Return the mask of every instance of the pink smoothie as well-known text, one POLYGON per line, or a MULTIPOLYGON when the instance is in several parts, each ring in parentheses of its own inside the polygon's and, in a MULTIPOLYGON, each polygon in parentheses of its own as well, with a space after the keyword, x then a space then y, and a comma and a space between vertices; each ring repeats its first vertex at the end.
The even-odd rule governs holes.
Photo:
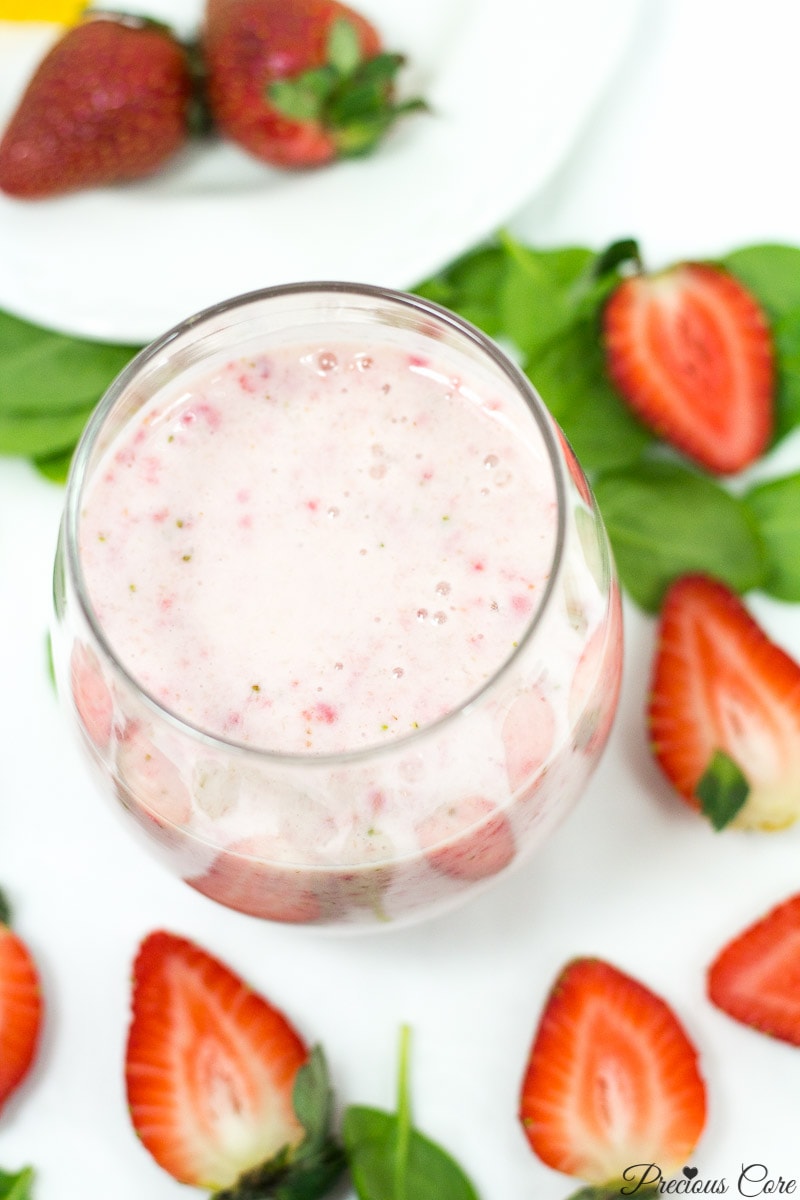
POLYGON ((427 362, 390 347, 364 355, 356 345, 297 347, 226 365, 173 395, 157 397, 140 412, 86 494, 80 550, 92 603, 114 649, 145 690, 190 723, 219 736, 275 751, 303 754, 345 752, 411 733, 452 711, 493 675, 519 642, 547 583, 554 549, 555 501, 553 480, 542 445, 514 430, 514 414, 497 394, 480 395, 427 362))
POLYGON ((408 914, 501 871, 544 835, 585 780, 608 731, 619 673, 618 611, 602 531, 582 476, 564 473, 568 514, 558 578, 534 639, 527 636, 548 588, 556 550, 558 503, 551 454, 529 408, 509 381, 413 354, 397 344, 335 341, 275 346, 186 373, 144 402, 91 472, 81 500, 79 551, 88 599, 116 660, 147 696, 200 734, 187 738, 101 665, 102 652, 78 641, 72 653, 71 691, 83 729, 126 805, 177 858, 184 877, 211 897, 259 916, 301 921, 350 919, 341 914, 365 907, 381 918, 408 914))

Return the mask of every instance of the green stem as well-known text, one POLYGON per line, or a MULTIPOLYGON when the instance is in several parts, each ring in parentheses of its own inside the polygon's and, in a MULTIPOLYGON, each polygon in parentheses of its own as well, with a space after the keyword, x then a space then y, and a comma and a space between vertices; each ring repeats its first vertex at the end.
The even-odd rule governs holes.
POLYGON ((410 1039, 410 1026, 402 1025, 400 1032, 400 1042, 397 1096, 397 1135, 394 1160, 394 1179, 396 1200, 407 1200, 406 1192, 407 1169, 411 1129, 411 1114, 408 1083, 408 1070, 410 1039))
POLYGON ((11 922, 11 907, 4 893, 0 889, 0 924, 10 926, 11 922))

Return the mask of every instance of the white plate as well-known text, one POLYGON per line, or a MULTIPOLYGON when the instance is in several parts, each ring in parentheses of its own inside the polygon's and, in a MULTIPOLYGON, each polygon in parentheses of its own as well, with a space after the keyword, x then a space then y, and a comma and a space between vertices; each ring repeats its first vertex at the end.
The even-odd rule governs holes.
MULTIPOLYGON (((635 0, 435 0, 365 0, 360 9, 374 19, 388 47, 406 52, 409 63, 400 81, 403 95, 425 94, 433 115, 413 115, 398 125, 374 157, 300 174, 275 171, 222 142, 190 149, 153 181, 33 202, 0 197, 0 306, 44 325, 100 339, 145 342, 202 307, 247 290, 296 280, 341 278, 408 288, 502 224, 545 182, 565 156, 628 45, 640 4, 635 0)), ((0 24, 0 126, 5 124, 31 71, 54 36, 53 27, 0 24)), ((182 0, 146 4, 148 12, 170 18, 186 33, 201 5, 182 0)))

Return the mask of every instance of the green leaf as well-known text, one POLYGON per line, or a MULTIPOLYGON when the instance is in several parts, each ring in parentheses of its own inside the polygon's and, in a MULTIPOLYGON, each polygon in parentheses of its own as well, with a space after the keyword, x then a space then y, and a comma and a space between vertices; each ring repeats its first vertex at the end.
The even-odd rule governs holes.
POLYGON ((525 364, 526 373, 570 441, 583 468, 592 471, 620 467, 637 462, 653 439, 650 433, 625 406, 606 375, 604 355, 596 325, 593 321, 582 320, 551 342, 525 364))
POLYGON ((318 1200, 327 1195, 345 1170, 346 1162, 343 1148, 330 1132, 333 1104, 327 1066, 322 1049, 317 1046, 312 1051, 307 1062, 298 1070, 293 1091, 293 1103, 296 1114, 305 1131, 305 1137, 297 1147, 285 1146, 268 1161, 242 1173, 233 1187, 214 1193, 214 1200, 318 1200))
POLYGON ((65 483, 70 469, 74 447, 65 451, 47 456, 33 458, 34 465, 41 475, 52 482, 61 484, 65 483))
POLYGON ((14 414, 0 411, 0 454, 49 459, 71 451, 81 434, 93 409, 92 406, 58 413, 14 414))
POLYGON ((414 290, 420 295, 444 306, 492 336, 504 334, 498 301, 498 294, 502 284, 508 261, 506 250, 495 242, 479 247, 460 258, 442 272, 418 285, 414 290))
POLYGON ((701 777, 695 789, 696 795, 700 799, 702 811, 709 819, 715 830, 720 831, 732 820, 744 805, 750 792, 749 782, 736 762, 723 751, 716 749, 708 766, 701 777))
POLYGON ((16 1173, 10 1173, 0 1170, 0 1200, 32 1200, 31 1186, 34 1176, 33 1168, 27 1167, 16 1173))
POLYGON ((740 593, 763 584, 767 575, 765 551, 749 506, 709 478, 670 461, 646 461, 635 466, 599 475, 592 486, 611 541, 621 581, 635 602, 648 611, 657 611, 668 585, 684 573, 704 572, 721 580, 740 593))
POLYGON ((555 337, 562 334, 576 320, 576 306, 579 296, 574 289, 588 277, 588 268, 596 259, 591 251, 577 247, 559 250, 535 251, 506 237, 507 268, 500 293, 496 301, 500 307, 503 332, 527 357, 537 354, 555 337))
POLYGON ((111 382, 137 351, 138 347, 107 344, 74 338, 47 330, 0 311, 0 417, 68 414, 93 407, 111 382))
POLYGON ((762 587, 771 595, 783 601, 800 602, 800 471, 791 475, 775 479, 755 486, 745 493, 744 500, 753 514, 766 551, 767 571, 762 587))
POLYGON ((368 1107, 352 1106, 346 1110, 343 1123, 343 1135, 353 1181, 360 1200, 478 1200, 475 1189, 460 1167, 443 1149, 413 1128, 409 1134, 405 1175, 405 1192, 398 1192, 396 1187, 395 1162, 399 1137, 399 1123, 396 1115, 368 1107))
POLYGON ((408 1055, 410 1032, 405 1025, 401 1030, 396 1114, 362 1106, 350 1106, 344 1114, 343 1135, 352 1179, 360 1200, 478 1200, 475 1189, 461 1168, 449 1154, 414 1128, 412 1124, 408 1082, 408 1055))
POLYGON ((776 441, 800 424, 800 307, 786 312, 773 324, 773 335, 777 364, 776 425, 775 437, 776 441))
POLYGON ((800 248, 777 244, 759 244, 745 247, 732 252, 721 259, 721 263, 753 293, 773 321, 780 318, 793 309, 800 309, 800 248))

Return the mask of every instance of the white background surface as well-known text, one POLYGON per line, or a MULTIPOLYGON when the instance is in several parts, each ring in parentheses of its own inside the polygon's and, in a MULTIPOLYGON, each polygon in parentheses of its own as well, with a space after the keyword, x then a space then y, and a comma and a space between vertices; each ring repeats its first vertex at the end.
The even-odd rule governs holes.
MULTIPOLYGON (((169 877, 132 842, 111 809, 98 800, 62 724, 43 669, 51 555, 61 495, 19 463, 0 464, 0 640, 4 743, 0 764, 0 876, 17 910, 17 923, 40 961, 49 1010, 44 1044, 35 1072, 0 1120, 0 1165, 38 1165, 37 1200, 165 1200, 193 1194, 161 1173, 137 1143, 126 1116, 122 1079, 130 964, 141 936, 157 926, 187 934, 229 962, 290 1015, 307 1039, 324 1043, 341 1103, 393 1103, 397 1034, 402 1021, 413 1025, 412 1087, 417 1124, 458 1156, 485 1200, 562 1200, 578 1186, 540 1164, 528 1149, 515 1120, 519 1083, 542 1002, 556 973, 573 954, 600 954, 660 992, 678 1012, 698 1046, 709 1091, 708 1126, 692 1161, 704 1181, 725 1178, 734 1197, 742 1163, 763 1162, 772 1176, 800 1180, 800 1052, 733 1024, 704 999, 704 970, 723 942, 774 903, 800 889, 800 829, 773 835, 717 834, 673 797, 653 766, 645 744, 643 713, 652 649, 652 623, 627 607, 625 676, 620 711, 608 751, 585 799, 530 868, 461 911, 414 929, 347 939, 264 925, 215 906, 169 877)), ((521 213, 515 226, 534 243, 601 245, 621 235, 636 235, 652 265, 768 239, 800 243, 797 88, 800 8, 793 0, 740 4, 717 0, 647 0, 633 52, 563 168, 521 213)), ((752 597, 753 608, 787 647, 800 656, 800 609, 752 597)), ((800 459, 797 441, 763 471, 783 470, 800 459)), ((509 142, 508 155, 525 155, 527 147, 509 142)))

